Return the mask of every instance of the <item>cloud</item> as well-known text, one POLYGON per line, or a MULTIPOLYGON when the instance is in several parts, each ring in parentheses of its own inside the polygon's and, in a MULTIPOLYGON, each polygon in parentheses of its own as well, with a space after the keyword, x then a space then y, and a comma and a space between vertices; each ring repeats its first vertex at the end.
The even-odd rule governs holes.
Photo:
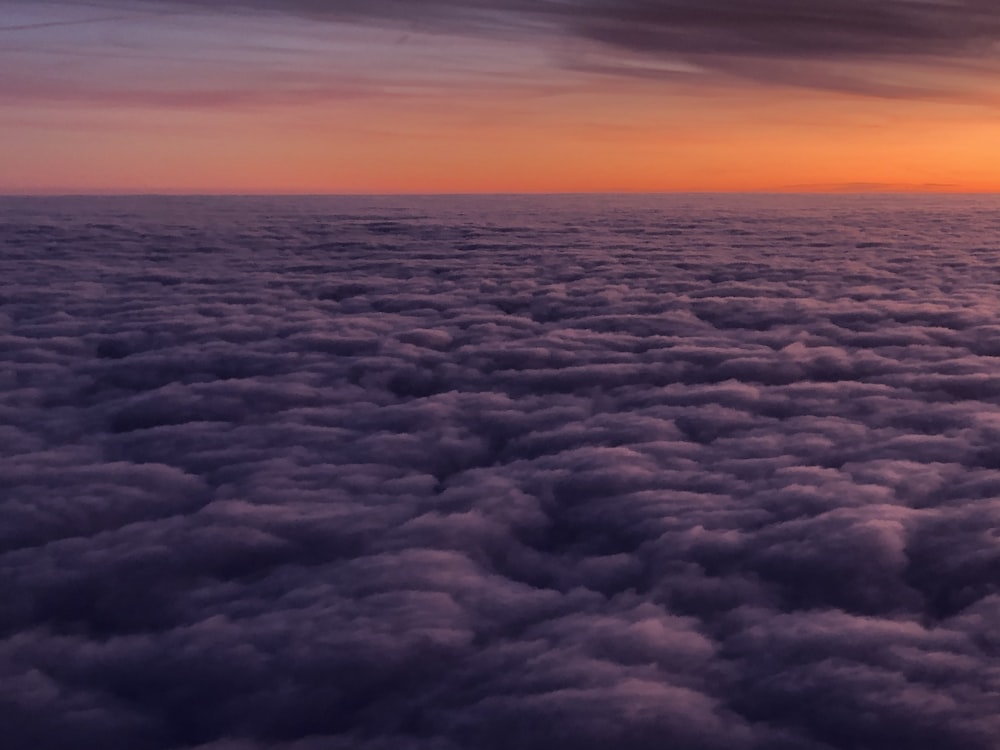
POLYGON ((11 747, 245 750, 339 748, 659 747, 814 750, 886 747, 991 749, 997 736, 998 492, 995 269, 990 199, 788 198, 779 206, 751 198, 522 198, 3 199, 4 358, 0 452, 4 521, 0 540, 0 726, 11 747))
POLYGON ((654 0, 577 0, 530 3, 519 0, 479 0, 470 3, 451 0, 432 0, 419 6, 395 0, 374 0, 370 2, 327 2, 323 0, 294 0, 285 4, 264 0, 230 0, 216 5, 194 0, 139 2, 121 2, 123 8, 137 5, 242 8, 355 21, 378 20, 459 28, 474 21, 500 29, 548 19, 581 35, 628 49, 803 57, 846 55, 959 54, 988 52, 1000 28, 1000 14, 989 0, 959 0, 952 2, 913 0, 882 0, 872 3, 861 0, 810 0, 804 4, 785 0, 769 0, 749 6, 736 0, 654 0))
POLYGON ((957 2, 927 2, 923 0, 882 0, 874 3, 861 0, 770 0, 749 5, 739 0, 660 0, 573 0, 569 2, 524 3, 513 0, 474 3, 434 2, 415 6, 393 2, 354 4, 310 2, 272 7, 266 2, 249 4, 253 7, 361 23, 408 24, 433 31, 478 32, 549 37, 551 41, 588 43, 569 56, 571 66, 628 76, 673 78, 685 74, 714 72, 732 78, 749 78, 767 84, 800 86, 896 98, 923 98, 955 93, 964 86, 954 68, 981 67, 995 71, 1000 40, 1000 11, 988 0, 961 0, 957 2))
MULTIPOLYGON (((763 84, 839 91, 879 97, 918 99, 963 96, 989 97, 988 79, 996 73, 1000 40, 1000 12, 991 0, 880 0, 874 3, 863 0, 768 0, 749 5, 739 0, 584 0, 525 2, 520 0, 432 1, 416 4, 388 0, 357 2, 242 0, 208 3, 197 0, 120 0, 113 7, 123 13, 150 14, 150 25, 164 24, 172 13, 199 13, 229 37, 246 37, 231 24, 251 18, 300 18, 316 24, 386 27, 415 38, 430 34, 514 41, 547 51, 554 65, 581 73, 674 81, 694 80, 703 86, 749 79, 763 84)), ((33 22, 45 26, 82 21, 54 19, 33 22)), ((19 33, 17 24, 1 33, 19 33)), ((6 4, 17 8, 21 0, 7 0, 6 4)))

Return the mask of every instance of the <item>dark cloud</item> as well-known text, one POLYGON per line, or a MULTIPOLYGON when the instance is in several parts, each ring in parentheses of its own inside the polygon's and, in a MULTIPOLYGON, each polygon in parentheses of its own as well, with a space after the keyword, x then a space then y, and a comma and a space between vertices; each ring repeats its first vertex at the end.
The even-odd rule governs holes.
POLYGON ((749 4, 733 0, 665 0, 656 3, 639 0, 584 1, 579 3, 578 28, 587 36, 625 49, 656 52, 668 50, 696 53, 773 57, 814 58, 843 56, 952 55, 987 53, 1000 30, 1000 14, 994 4, 981 0, 960 0, 956 2, 924 2, 920 0, 809 0, 802 2, 771 0, 749 4))
MULTIPOLYGON (((966 95, 990 98, 989 77, 997 71, 1000 36, 1000 7, 992 0, 769 0, 750 3, 738 0, 434 0, 418 3, 395 0, 294 0, 278 2, 274 0, 117 0, 112 7, 131 23, 169 24, 178 11, 243 18, 249 13, 302 17, 311 21, 386 26, 405 32, 498 36, 528 41, 550 51, 561 66, 579 71, 642 78, 694 81, 706 85, 718 79, 750 79, 764 83, 851 92, 890 98, 919 98, 966 95)), ((207 90, 164 92, 162 103, 202 106, 222 97, 237 104, 257 98, 238 83, 207 90)), ((315 71, 301 71, 302 85, 287 88, 289 100, 363 94, 350 79, 314 81, 315 71)), ((78 19, 68 16, 65 22, 47 17, 38 23, 0 28, 0 33, 17 34, 58 25, 99 22, 106 19, 78 19)), ((141 98, 142 91, 94 93, 107 99, 141 98)), ((76 79, 57 87, 59 96, 72 98, 76 79)), ((29 80, 14 87, 25 97, 36 84, 29 80)), ((0 6, 22 4, 22 0, 5 0, 0 6)), ((240 34, 227 26, 219 35, 240 34)), ((254 80, 267 76, 267 69, 261 69, 254 80)))
POLYGON ((420 24, 425 22, 455 27, 477 22, 497 28, 524 26, 533 20, 552 20, 584 36, 632 50, 808 57, 832 55, 961 54, 991 52, 990 46, 1000 29, 1000 13, 990 0, 880 0, 874 3, 863 0, 765 0, 749 5, 738 0, 581 0, 528 2, 524 0, 430 0, 418 6, 401 0, 341 1, 305 0, 277 3, 270 0, 227 0, 217 3, 154 0, 150 3, 122 2, 121 7, 136 5, 185 5, 193 7, 237 7, 348 20, 381 20, 420 24))
POLYGON ((991 0, 877 0, 767 0, 748 4, 742 0, 585 0, 526 2, 519 0, 482 0, 473 3, 435 0, 417 5, 389 0, 353 3, 306 0, 289 3, 272 3, 267 0, 235 0, 223 6, 305 15, 311 18, 360 23, 386 23, 419 30, 537 37, 550 47, 555 42, 566 65, 580 69, 621 75, 670 79, 697 71, 778 84, 846 91, 886 97, 917 98, 955 93, 965 87, 955 76, 962 69, 994 70, 1000 41, 1000 8, 991 0), (946 81, 939 78, 941 65, 952 69, 946 81), (565 45, 581 42, 570 53, 565 45))
POLYGON ((887 198, 497 198, 399 199, 5 199, 0 205, 2 356, 0 455, 0 730, 10 748, 263 750, 658 747, 747 749, 993 748, 997 735, 1000 523, 1000 392, 995 388, 997 223, 993 199, 887 198))

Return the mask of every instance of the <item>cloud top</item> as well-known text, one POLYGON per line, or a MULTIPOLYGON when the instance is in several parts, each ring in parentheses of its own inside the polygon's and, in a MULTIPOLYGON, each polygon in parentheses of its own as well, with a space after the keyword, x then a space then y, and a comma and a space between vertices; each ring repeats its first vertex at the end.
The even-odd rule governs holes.
POLYGON ((1 204, 3 354, 0 563, 0 727, 10 747, 242 750, 662 747, 665 740, 690 750, 872 750, 888 746, 985 750, 995 747, 1000 607, 997 585, 1000 404, 993 199, 801 198, 519 198, 411 199, 5 199, 1 204))

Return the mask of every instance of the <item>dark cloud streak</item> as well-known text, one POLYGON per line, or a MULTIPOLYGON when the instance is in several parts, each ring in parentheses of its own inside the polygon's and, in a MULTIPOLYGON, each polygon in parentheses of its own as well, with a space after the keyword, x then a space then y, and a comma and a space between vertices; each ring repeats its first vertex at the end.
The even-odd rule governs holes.
MULTIPOLYGON (((672 79, 680 72, 702 72, 701 84, 748 79, 765 84, 848 92, 879 97, 919 99, 958 95, 986 98, 988 86, 977 78, 996 73, 1000 59, 1000 6, 990 0, 874 0, 770 0, 748 3, 738 0, 582 0, 523 2, 519 0, 432 0, 420 3, 373 0, 366 2, 243 0, 123 0, 106 8, 128 14, 198 13, 234 21, 250 16, 301 17, 315 23, 374 25, 415 32, 500 37, 529 43, 550 51, 555 61, 572 69, 627 77, 672 79)), ((11 26, 0 31, 29 31, 97 21, 67 19, 11 26)), ((20 0, 0 0, 0 7, 24 5, 20 0)))
POLYGON ((686 61, 706 70, 772 83, 916 98, 947 93, 946 84, 922 92, 918 84, 905 85, 884 80, 879 64, 912 65, 933 70, 958 64, 993 70, 997 63, 1000 40, 1000 6, 988 0, 927 1, 921 0, 771 0, 749 3, 738 0, 584 0, 525 2, 514 0, 486 0, 471 3, 440 0, 417 4, 380 1, 351 3, 314 1, 273 3, 266 0, 234 1, 218 4, 180 3, 201 9, 242 8, 342 22, 389 24, 435 32, 523 34, 537 35, 542 43, 550 45, 573 40, 597 44, 597 51, 623 60, 607 68, 625 76, 637 69, 634 60, 686 61), (844 68, 845 64, 867 66, 868 73, 844 68), (812 67, 800 72, 800 63, 812 67))

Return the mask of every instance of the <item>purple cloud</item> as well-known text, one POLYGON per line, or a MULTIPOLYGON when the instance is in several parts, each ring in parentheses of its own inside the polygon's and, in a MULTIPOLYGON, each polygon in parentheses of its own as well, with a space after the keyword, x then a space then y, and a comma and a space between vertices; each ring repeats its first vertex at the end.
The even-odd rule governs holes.
POLYGON ((0 726, 11 747, 250 750, 332 748, 661 747, 814 750, 846 748, 989 748, 995 745, 999 548, 998 395, 993 386, 997 268, 988 198, 787 199, 529 197, 406 199, 4 199, 1 203, 3 354, 0 567, 0 726))

